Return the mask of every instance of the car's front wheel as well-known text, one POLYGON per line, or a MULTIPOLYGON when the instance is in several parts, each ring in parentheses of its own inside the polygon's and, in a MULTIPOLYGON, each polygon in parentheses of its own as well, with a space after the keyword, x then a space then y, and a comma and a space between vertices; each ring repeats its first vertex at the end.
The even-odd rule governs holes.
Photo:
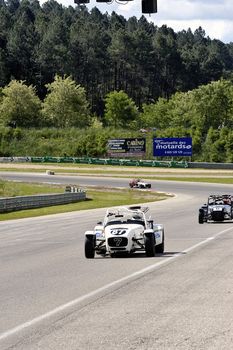
POLYGON ((164 231, 163 234, 162 243, 157 245, 156 245, 155 249, 157 254, 163 254, 164 252, 164 240, 165 242, 164 235, 164 231))
POLYGON ((155 255, 155 239, 154 234, 150 234, 152 235, 146 235, 144 239, 145 245, 145 252, 147 257, 154 257, 155 255))
POLYGON ((93 259, 95 255, 95 243, 94 236, 86 236, 85 239, 85 257, 89 259, 93 259))
POLYGON ((198 220, 199 224, 203 224, 204 222, 204 216, 202 212, 200 212, 199 215, 198 220))

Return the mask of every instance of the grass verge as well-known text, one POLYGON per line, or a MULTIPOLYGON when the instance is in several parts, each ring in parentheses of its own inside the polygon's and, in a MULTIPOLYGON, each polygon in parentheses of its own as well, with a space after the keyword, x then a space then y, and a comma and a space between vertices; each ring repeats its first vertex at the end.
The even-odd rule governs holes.
MULTIPOLYGON (((88 200, 70 204, 24 210, 7 213, 0 213, 0 221, 6 220, 40 216, 54 214, 90 209, 124 205, 129 205, 163 200, 171 196, 163 193, 158 193, 153 191, 129 189, 120 189, 98 188, 86 188, 87 195, 87 199, 88 200)), ((64 186, 54 185, 48 185, 21 183, 20 182, 0 181, 0 196, 17 196, 38 194, 47 193, 60 193, 64 192, 64 186)))

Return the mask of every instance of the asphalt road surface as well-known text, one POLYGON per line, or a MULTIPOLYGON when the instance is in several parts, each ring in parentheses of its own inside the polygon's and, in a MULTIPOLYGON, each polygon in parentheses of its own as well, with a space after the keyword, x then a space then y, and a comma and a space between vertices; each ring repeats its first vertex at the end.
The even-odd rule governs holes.
MULTIPOLYGON (((116 349, 127 350, 212 349, 232 349, 233 337, 233 223, 212 223, 199 225, 197 218, 199 206, 204 203, 209 193, 233 193, 233 186, 157 181, 152 181, 152 188, 162 191, 176 193, 176 197, 165 201, 148 204, 153 218, 165 226, 165 255, 147 259, 143 254, 136 254, 129 258, 104 258, 100 257, 90 260, 84 259, 84 231, 93 227, 104 216, 104 209, 52 215, 44 217, 0 222, 0 349, 23 350, 83 350, 116 349)), ((128 179, 121 179, 54 176, 9 173, 5 174, 1 172, 0 176, 17 180, 65 183, 76 183, 83 186, 93 184, 108 186, 128 186, 128 179)))

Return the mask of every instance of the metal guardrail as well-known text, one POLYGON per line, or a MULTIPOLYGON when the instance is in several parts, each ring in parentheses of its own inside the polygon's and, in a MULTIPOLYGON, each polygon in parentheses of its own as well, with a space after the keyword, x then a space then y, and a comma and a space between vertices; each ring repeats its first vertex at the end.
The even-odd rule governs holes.
POLYGON ((86 192, 82 191, 77 192, 67 192, 63 194, 46 194, 42 195, 20 196, 14 197, 0 198, 0 213, 15 211, 26 209, 30 209, 49 206, 65 204, 77 202, 86 199, 86 192))
POLYGON ((198 162, 193 162, 189 163, 189 168, 193 168, 214 169, 232 169, 233 171, 233 163, 216 163, 198 162))
POLYGON ((108 158, 102 158, 80 157, 81 158, 73 157, 31 157, 31 162, 34 163, 70 163, 83 164, 106 165, 131 166, 154 167, 159 167, 182 168, 188 168, 188 162, 184 161, 167 161, 145 160, 126 159, 108 158))

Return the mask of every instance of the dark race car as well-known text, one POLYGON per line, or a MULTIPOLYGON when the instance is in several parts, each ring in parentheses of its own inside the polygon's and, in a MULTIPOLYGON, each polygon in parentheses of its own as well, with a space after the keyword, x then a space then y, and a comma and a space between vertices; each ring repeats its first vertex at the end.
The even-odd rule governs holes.
POLYGON ((205 222, 211 221, 218 222, 222 222, 226 220, 233 220, 233 196, 228 194, 226 195, 210 195, 208 198, 208 202, 202 206, 199 210, 199 214, 198 219, 199 224, 203 224, 205 222))

